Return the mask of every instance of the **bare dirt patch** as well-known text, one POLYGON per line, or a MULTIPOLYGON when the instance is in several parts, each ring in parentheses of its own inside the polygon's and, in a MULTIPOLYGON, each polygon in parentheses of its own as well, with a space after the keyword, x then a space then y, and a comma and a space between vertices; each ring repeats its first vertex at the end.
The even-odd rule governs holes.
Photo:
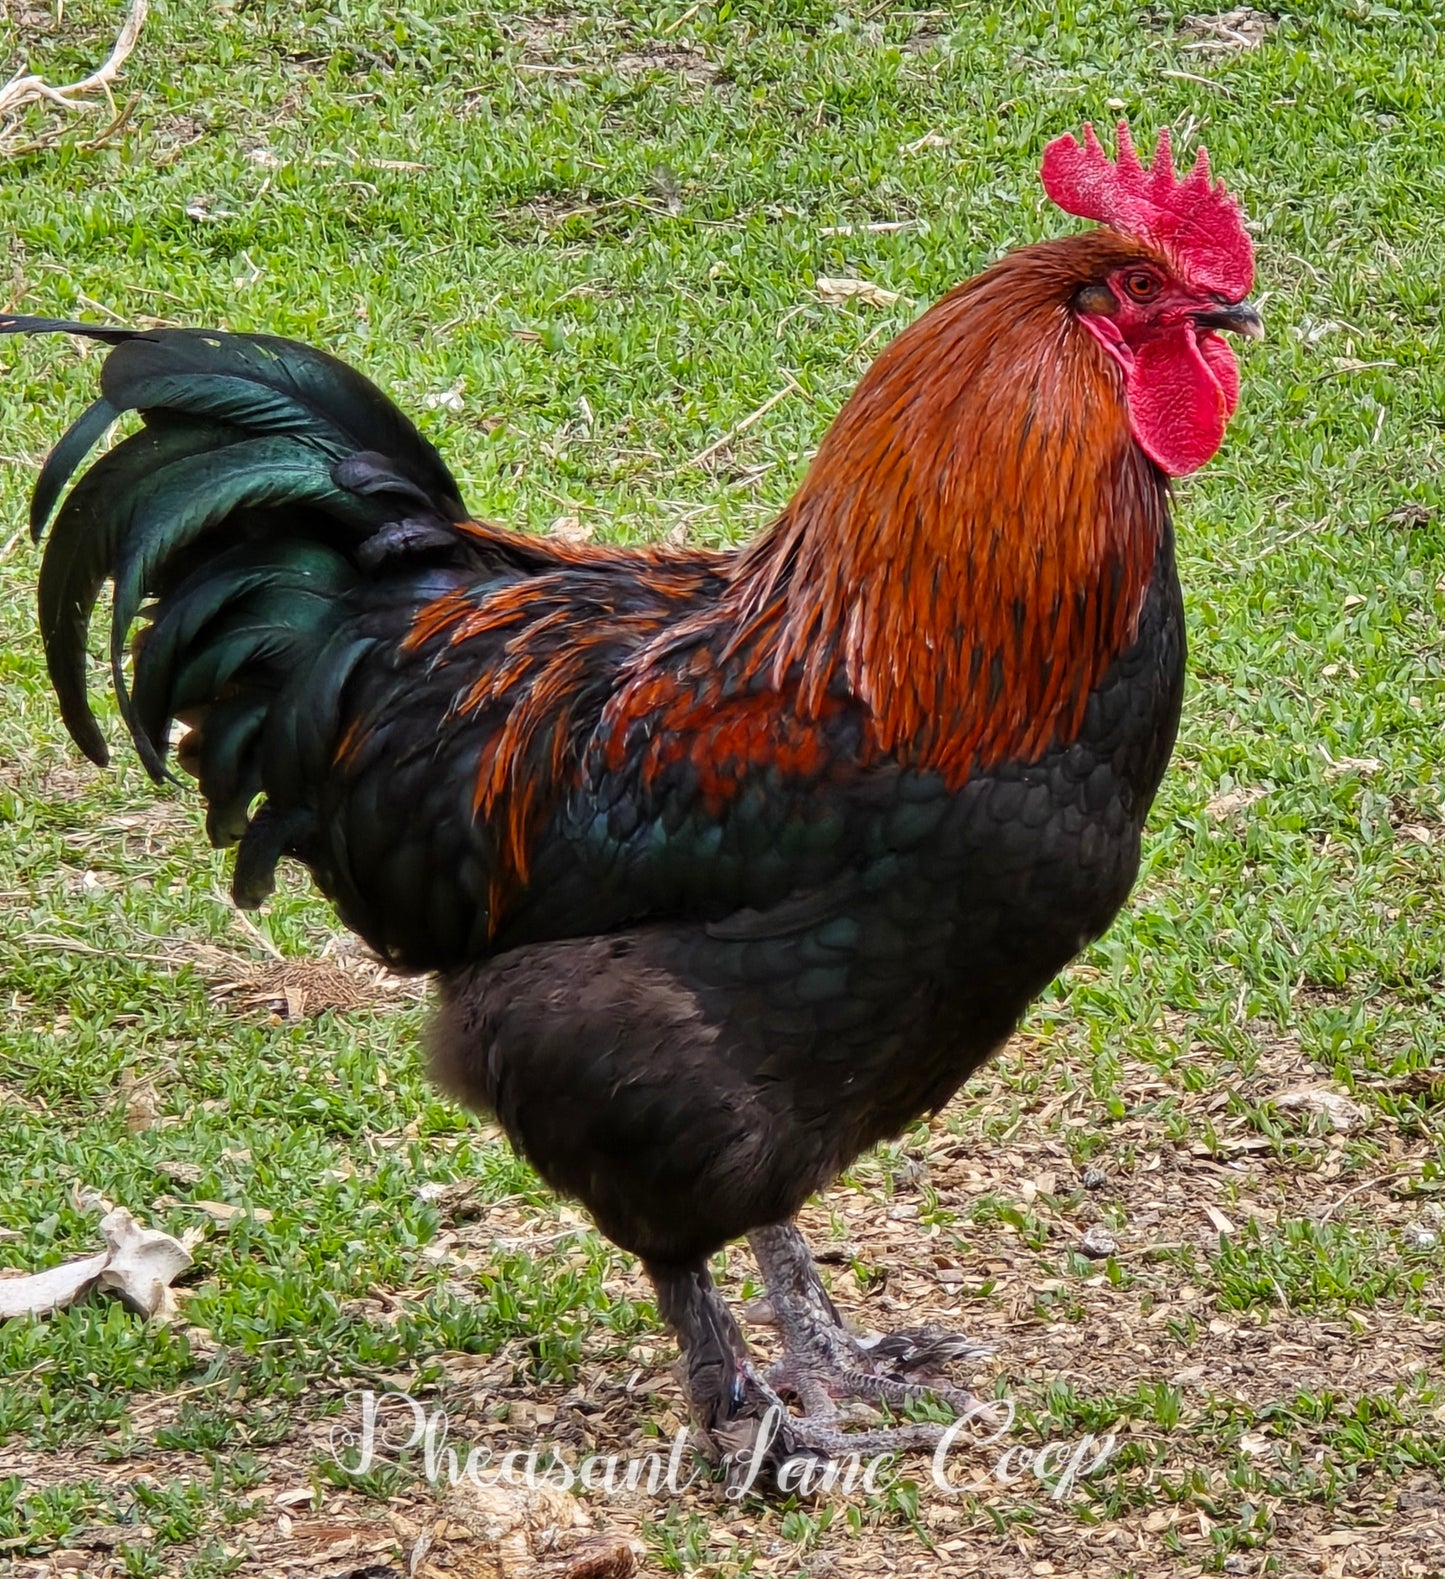
POLYGON ((1186 16, 1181 32, 1187 49, 1203 53, 1221 54, 1257 48, 1276 27, 1278 19, 1275 15, 1249 7, 1240 7, 1222 13, 1186 16))
POLYGON ((652 40, 644 47, 618 55, 613 62, 615 69, 624 77, 637 77, 650 72, 662 72, 681 75, 689 84, 703 85, 716 80, 722 69, 701 50, 678 41, 652 40))

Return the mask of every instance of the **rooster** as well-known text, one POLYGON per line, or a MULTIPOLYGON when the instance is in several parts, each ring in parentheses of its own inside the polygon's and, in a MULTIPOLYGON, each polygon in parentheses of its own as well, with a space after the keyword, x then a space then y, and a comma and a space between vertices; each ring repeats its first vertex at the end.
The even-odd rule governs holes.
POLYGON ((925 1385, 957 1411, 973 1401, 940 1375, 967 1343, 930 1330, 862 1340, 843 1325, 792 1219, 862 1150, 939 1108, 1010 1035, 1030 1001, 1112 920, 1135 883, 1143 824, 1176 736, 1186 653, 1168 485, 1215 453, 1238 401, 1238 366, 1221 330, 1257 336, 1252 251, 1239 208, 1200 154, 1187 177, 1176 172, 1166 133, 1146 168, 1121 123, 1113 161, 1089 128, 1047 146, 1041 180, 1057 206, 1102 227, 1019 249, 942 299, 880 354, 834 421, 793 499, 742 552, 607 547, 525 537, 472 519, 438 453, 374 385, 328 354, 272 337, 5 318, 3 332, 65 331, 109 343, 99 398, 62 437, 39 475, 30 518, 37 538, 92 447, 123 412, 144 423, 82 474, 61 505, 40 567, 39 614, 50 674, 69 733, 95 763, 107 752, 85 691, 87 629, 103 583, 114 584, 109 657, 121 715, 151 777, 163 778, 173 721, 187 725, 178 760, 198 780, 214 844, 235 847, 234 900, 260 905, 284 856, 302 862, 348 926, 396 967, 437 977, 432 1063, 447 1089, 490 1113, 553 1188, 581 1201, 605 1235, 640 1258, 680 1345, 689 1406, 710 1444, 737 1461, 770 1422, 776 1455, 931 1446, 937 1424, 845 1431, 839 1398, 901 1406, 925 1385), (764 1372, 710 1278, 707 1258, 740 1235, 754 1248, 780 1331, 781 1360, 764 1372))

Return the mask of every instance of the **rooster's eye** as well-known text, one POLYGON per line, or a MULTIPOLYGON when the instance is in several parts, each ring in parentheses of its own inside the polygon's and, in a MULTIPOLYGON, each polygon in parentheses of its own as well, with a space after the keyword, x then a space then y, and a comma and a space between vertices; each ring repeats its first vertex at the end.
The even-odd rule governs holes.
POLYGON ((1124 279, 1125 288, 1130 296, 1137 301, 1147 301, 1157 295, 1160 289, 1160 282, 1156 276, 1146 271, 1140 270, 1129 273, 1124 279))

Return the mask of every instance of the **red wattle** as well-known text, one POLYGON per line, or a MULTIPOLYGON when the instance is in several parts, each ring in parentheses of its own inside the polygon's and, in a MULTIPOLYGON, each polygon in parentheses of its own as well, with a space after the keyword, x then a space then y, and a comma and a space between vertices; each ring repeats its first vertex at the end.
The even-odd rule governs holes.
POLYGON ((1201 337, 1199 343, 1200 351, 1219 385, 1224 396, 1228 415, 1232 417, 1238 405, 1240 386, 1238 366, 1234 352, 1228 342, 1217 333, 1209 332, 1201 337))
POLYGON ((1238 399, 1239 379, 1231 348, 1211 333, 1200 344, 1192 328, 1181 328, 1178 332, 1143 343, 1125 377, 1131 425, 1139 446, 1170 476, 1183 476, 1203 466, 1219 448, 1230 416, 1238 399))

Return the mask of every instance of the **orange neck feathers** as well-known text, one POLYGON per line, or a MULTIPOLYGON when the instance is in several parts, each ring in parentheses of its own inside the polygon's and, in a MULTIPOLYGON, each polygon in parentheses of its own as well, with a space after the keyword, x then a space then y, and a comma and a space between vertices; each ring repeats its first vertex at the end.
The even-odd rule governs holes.
POLYGON ((1029 759, 1078 730, 1089 691, 1133 637, 1164 529, 1167 484, 1132 438, 1121 375, 1068 309, 1075 290, 1116 263, 1139 257, 1141 248, 1104 230, 1017 251, 946 297, 902 334, 874 363, 832 426, 797 494, 770 531, 737 558, 728 595, 738 633, 732 645, 750 669, 773 686, 797 682, 800 712, 817 717, 836 674, 868 711, 873 750, 960 783, 972 772, 1009 758, 1029 759))

